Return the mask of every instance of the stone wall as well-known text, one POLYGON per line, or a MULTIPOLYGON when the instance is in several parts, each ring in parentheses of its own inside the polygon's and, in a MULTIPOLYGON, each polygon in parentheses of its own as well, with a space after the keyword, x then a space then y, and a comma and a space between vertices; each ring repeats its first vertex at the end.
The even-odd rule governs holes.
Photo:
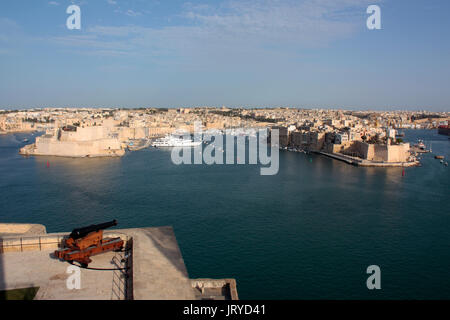
POLYGON ((395 145, 389 145, 388 148, 388 162, 405 162, 408 160, 410 147, 409 143, 403 143, 405 144, 395 145))
POLYGON ((28 145, 21 149, 19 153, 26 155, 45 155, 52 156, 75 157, 79 157, 114 156, 121 156, 125 154, 124 150, 119 139, 113 136, 110 128, 99 126, 83 128, 78 127, 76 131, 65 131, 60 129, 57 135, 46 135, 36 138, 36 144, 28 145))
MULTIPOLYGON (((4 235, 0 237, 0 253, 15 252, 35 251, 50 250, 56 250, 62 247, 63 239, 68 237, 69 233, 51 233, 53 234, 31 235, 27 234, 19 235, 6 236, 4 235)), ((104 231, 104 237, 119 237, 126 243, 132 238, 121 232, 111 231, 104 231)))
POLYGON ((75 141, 82 142, 87 141, 98 140, 108 138, 108 135, 111 131, 109 127, 101 126, 92 126, 88 127, 77 127, 76 131, 67 131, 61 130, 59 141, 75 141))
POLYGON ((0 236, 16 235, 21 234, 33 235, 40 234, 46 234, 46 229, 44 225, 38 224, 30 224, 8 223, 0 223, 0 236))
POLYGON ((287 147, 290 141, 289 136, 288 128, 286 127, 275 126, 271 128, 272 130, 277 129, 279 130, 279 145, 282 147, 287 147))
POLYGON ((311 132, 293 131, 290 136, 290 141, 293 147, 298 147, 307 148, 312 151, 319 151, 323 148, 325 140, 325 132, 311 132))
POLYGON ((342 153, 347 155, 356 156, 362 159, 378 162, 406 162, 408 161, 410 145, 406 143, 398 145, 370 144, 360 141, 355 141, 337 145, 333 145, 332 148, 331 153, 342 153))
POLYGON ((79 157, 93 156, 114 155, 123 155, 123 150, 121 150, 121 145, 118 139, 106 139, 90 141, 57 141, 46 139, 41 139, 37 138, 34 152, 32 153, 35 155, 52 155, 56 156, 79 157))

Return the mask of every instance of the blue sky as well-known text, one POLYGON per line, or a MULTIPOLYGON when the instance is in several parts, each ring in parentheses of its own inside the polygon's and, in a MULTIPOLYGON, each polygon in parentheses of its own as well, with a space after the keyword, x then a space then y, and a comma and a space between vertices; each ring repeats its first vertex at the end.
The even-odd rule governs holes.
POLYGON ((341 107, 351 109, 424 109, 450 112, 450 2, 446 0, 219 0, 212 1, 150 0, 52 0, 1 0, 0 5, 0 108, 61 107, 127 107, 238 106, 260 107, 279 106, 308 107, 341 107), (366 29, 367 6, 374 3, 381 7, 382 31, 366 29), (66 25, 66 7, 75 3, 81 7, 81 30, 67 30, 66 25))

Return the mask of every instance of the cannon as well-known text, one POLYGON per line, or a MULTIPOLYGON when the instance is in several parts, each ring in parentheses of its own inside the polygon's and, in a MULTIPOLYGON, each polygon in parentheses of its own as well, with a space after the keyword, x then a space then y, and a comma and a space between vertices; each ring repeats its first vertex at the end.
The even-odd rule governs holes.
POLYGON ((87 267, 92 260, 89 258, 92 256, 107 252, 120 250, 123 248, 124 242, 120 237, 112 238, 103 238, 103 230, 117 225, 117 220, 75 229, 71 233, 68 238, 63 240, 63 248, 54 252, 54 255, 58 258, 72 263, 75 261, 79 263, 82 267, 87 267))

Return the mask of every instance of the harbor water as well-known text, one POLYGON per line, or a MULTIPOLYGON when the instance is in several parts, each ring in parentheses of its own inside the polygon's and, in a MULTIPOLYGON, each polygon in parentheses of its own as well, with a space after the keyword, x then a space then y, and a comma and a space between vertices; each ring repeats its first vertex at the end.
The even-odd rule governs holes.
POLYGON ((319 155, 280 151, 279 173, 273 176, 261 176, 259 165, 176 165, 171 162, 170 151, 150 148, 128 153, 122 158, 73 159, 52 157, 23 157, 17 153, 25 138, 34 139, 32 134, 12 134, 0 136, 0 222, 44 223, 48 232, 70 231, 77 227, 117 219, 120 228, 160 226, 173 226, 190 278, 236 278, 240 299, 450 299, 450 169, 434 159, 434 155, 443 155, 448 162, 450 155, 450 140, 433 130, 406 130, 404 140, 412 142, 422 139, 428 147, 432 144, 433 153, 421 155, 422 167, 404 168, 381 168, 357 167, 319 155), (377 264, 381 269, 381 290, 368 291, 366 268, 377 264))

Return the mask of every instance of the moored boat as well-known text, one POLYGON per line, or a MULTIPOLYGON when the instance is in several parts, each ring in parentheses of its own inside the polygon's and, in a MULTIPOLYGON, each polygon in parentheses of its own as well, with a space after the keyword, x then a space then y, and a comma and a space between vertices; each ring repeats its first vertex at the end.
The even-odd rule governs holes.
POLYGON ((157 147, 189 147, 198 146, 202 144, 202 141, 195 141, 191 139, 184 139, 176 136, 170 135, 167 136, 156 140, 152 143, 152 146, 157 147))
POLYGON ((440 125, 438 128, 438 133, 442 135, 446 135, 450 136, 450 125, 440 125))

